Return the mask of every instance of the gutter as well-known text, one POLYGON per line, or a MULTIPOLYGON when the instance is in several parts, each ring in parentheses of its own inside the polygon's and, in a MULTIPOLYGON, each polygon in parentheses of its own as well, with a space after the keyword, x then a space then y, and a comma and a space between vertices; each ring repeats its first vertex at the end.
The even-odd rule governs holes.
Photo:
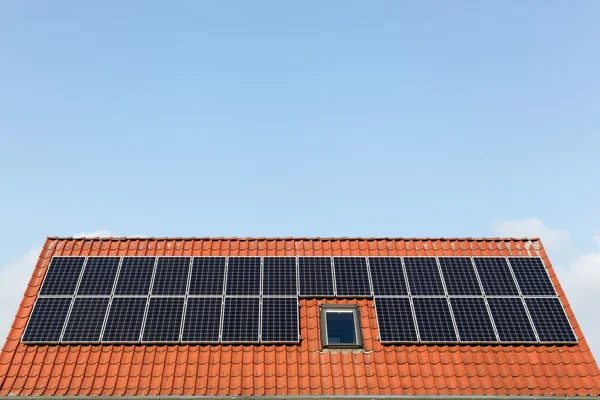
POLYGON ((525 399, 530 400, 579 400, 583 398, 596 399, 600 400, 600 396, 556 396, 552 395, 536 396, 518 396, 480 395, 460 396, 454 395, 442 396, 438 395, 422 396, 399 395, 381 396, 363 396, 365 395, 347 396, 324 395, 318 396, 213 396, 164 396, 160 395, 156 396, 21 396, 8 394, 8 396, 0 396, 0 399, 17 399, 40 400, 46 399, 53 400, 57 399, 64 400, 106 400, 111 399, 134 400, 521 400, 525 399))

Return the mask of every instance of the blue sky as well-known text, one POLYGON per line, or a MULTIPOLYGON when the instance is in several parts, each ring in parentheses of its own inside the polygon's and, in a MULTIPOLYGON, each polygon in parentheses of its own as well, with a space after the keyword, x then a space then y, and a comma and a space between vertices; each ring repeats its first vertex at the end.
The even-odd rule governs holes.
MULTIPOLYGON (((594 1, 560 2, 315 2, 103 2, 4 2, 0 6, 0 169, 2 178, 0 208, 0 271, 16 266, 49 235, 67 235, 104 230, 116 235, 192 236, 486 236, 526 234, 548 236, 554 264, 564 265, 564 280, 598 271, 600 223, 599 149, 600 145, 600 3, 594 1), (593 260, 577 271, 578 260, 591 253, 593 260)), ((579 307, 582 316, 591 302, 584 296, 579 307)))

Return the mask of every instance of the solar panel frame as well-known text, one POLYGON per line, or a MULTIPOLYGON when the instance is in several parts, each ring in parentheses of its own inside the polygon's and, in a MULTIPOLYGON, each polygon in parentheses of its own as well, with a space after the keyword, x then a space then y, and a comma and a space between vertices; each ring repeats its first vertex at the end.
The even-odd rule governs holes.
POLYGON ((506 257, 473 257, 473 261, 483 289, 485 296, 517 296, 521 294, 510 266, 506 257))
POLYGON ((340 298, 358 298, 373 297, 373 292, 370 274, 369 272, 367 258, 358 256, 337 256, 332 257, 335 297, 340 298), (360 286, 350 286, 358 282, 360 286), (364 266, 364 272, 359 268, 364 266), (348 275, 348 271, 349 269, 352 275, 348 275), (365 265, 360 265, 362 261, 365 265), (347 271, 342 271, 343 267, 347 271), (340 285, 342 288, 340 291, 340 285), (362 277, 358 275, 363 275, 362 277))
POLYGON ((122 261, 122 257, 104 256, 91 256, 86 259, 85 268, 82 273, 79 284, 78 283, 76 296, 110 296, 113 292, 122 261), (115 271, 110 270, 106 272, 106 268, 111 268, 115 271), (112 273, 112 279, 110 276, 112 273))
MULTIPOLYGON (((379 339, 383 344, 404 343, 419 343, 419 334, 411 298, 408 296, 376 296, 374 300, 375 304, 375 309, 379 332, 379 339), (399 315, 400 321, 406 320, 402 317, 405 316, 407 320, 412 322, 412 324, 408 323, 408 327, 401 327, 398 330, 398 326, 386 326, 388 319, 385 315, 387 311, 386 307, 392 304, 383 304, 395 301, 399 301, 406 304, 400 304, 400 306, 404 308, 402 315, 399 315), (395 332, 391 332, 388 338, 384 338, 388 334, 383 331, 392 330, 394 329, 400 331, 407 331, 410 337, 404 340, 400 338, 396 339, 391 337, 395 332), (411 328, 414 335, 410 335, 411 328), (410 314, 410 319, 407 318, 410 314)), ((390 323, 394 321, 389 320, 390 323)), ((394 315, 398 315, 396 312, 394 315)))
POLYGON ((222 257, 193 257, 192 265, 192 269, 189 280, 189 287, 187 291, 188 296, 222 296, 225 290, 225 286, 227 269, 227 257, 222 257))
POLYGON ((110 303, 110 297, 106 296, 84 296, 79 296, 74 299, 61 337, 61 343, 100 343, 102 332, 107 316, 110 303))
POLYGON ((403 257, 403 261, 408 283, 408 289, 411 296, 446 296, 447 292, 445 286, 438 262, 436 257, 403 257), (425 269, 426 266, 429 270, 425 269))
POLYGON ((127 256, 122 259, 113 294, 121 296, 148 296, 151 290, 157 263, 159 257, 149 256, 127 256), (141 267, 147 270, 139 274, 141 267))
POLYGON ((262 294, 265 296, 298 296, 298 265, 296 257, 263 257, 262 270, 262 294))
MULTIPOLYGON (((143 331, 145 315, 148 307, 148 296, 114 296, 111 301, 105 323, 102 332, 101 343, 113 344, 136 343, 140 343, 141 335, 143 331), (141 316, 136 335, 132 335, 131 338, 116 340, 109 336, 107 338, 107 332, 109 332, 109 325, 114 321, 111 319, 112 315, 113 307, 117 307, 122 302, 133 301, 137 300, 141 307, 141 316)), ((119 311, 116 315, 118 319, 117 322, 127 329, 131 329, 134 322, 137 323, 135 320, 136 314, 135 312, 130 315, 126 312, 119 311)), ((119 334, 121 338, 125 336, 121 331, 119 334)))
POLYGON ((87 261, 87 257, 77 256, 53 256, 45 273, 44 278, 39 293, 40 296, 73 296, 76 292, 87 261), (81 263, 81 266, 70 275, 68 280, 65 281, 64 277, 54 275, 56 270, 59 275, 57 268, 64 263, 66 263, 65 269, 71 269, 73 264, 81 263))
POLYGON ((487 297, 490 313, 494 322, 500 342, 504 344, 517 343, 521 344, 526 343, 539 343, 536 331, 528 311, 525 305, 522 297, 514 296, 494 297, 487 297), (528 327, 530 330, 528 338, 521 334, 522 340, 518 339, 520 332, 516 331, 521 328, 527 330, 528 327), (515 307, 519 309, 520 315, 514 314, 515 307), (515 323, 523 323, 524 327, 517 327, 515 323))
MULTIPOLYGON (((223 297, 211 296, 204 296, 202 297, 189 297, 186 301, 182 327, 181 338, 181 343, 220 343, 222 318, 224 303, 223 297), (212 336, 214 340, 203 337, 193 336, 191 328, 188 330, 189 324, 193 322, 189 320, 190 316, 197 319, 202 318, 203 314, 201 313, 197 313, 195 312, 207 309, 204 307, 200 307, 202 302, 216 303, 214 304, 209 304, 210 307, 214 307, 218 302, 218 316, 216 322, 216 335, 212 336)), ((214 327, 214 319, 213 317, 212 322, 214 327)), ((204 329, 204 334, 208 329, 204 329)), ((206 327, 210 327, 208 323, 206 327)))
POLYGON ((423 297, 412 297, 415 318, 419 335, 419 339, 421 343, 455 343, 459 342, 456 326, 453 316, 451 307, 446 297, 423 297), (429 307, 427 303, 429 302, 433 305, 434 301, 441 304, 446 303, 446 308, 429 307), (438 339, 433 337, 434 334, 440 333, 439 328, 443 328, 446 332, 441 332, 448 337, 438 339), (447 309, 447 320, 443 322, 442 315, 447 309), (431 312, 435 313, 435 315, 425 315, 431 312), (442 327, 442 322, 446 325, 442 327), (436 332, 426 332, 426 330, 431 331, 436 332), (422 310, 424 314, 420 315, 422 310), (424 317, 421 320, 420 316, 424 317), (435 324, 433 321, 435 318, 435 324))
POLYGON ((228 257, 227 271, 225 293, 226 296, 260 296, 262 288, 262 257, 228 257))
POLYGON ((30 314, 21 339, 22 343, 59 343, 70 311, 73 299, 72 297, 63 296, 63 297, 54 296, 52 297, 38 297, 30 314), (41 329, 45 329, 49 326, 53 328, 53 333, 51 338, 42 335, 48 331, 44 332, 41 329), (38 318, 38 314, 41 319, 40 323, 34 318, 38 318), (61 315, 63 318, 54 318, 61 315), (48 319, 54 319, 54 321, 48 321, 48 319))
POLYGON ((256 296, 227 296, 224 300, 221 335, 221 343, 233 344, 242 343, 259 343, 261 330, 261 310, 260 297, 256 296), (256 319, 251 318, 245 321, 236 321, 230 317, 237 315, 249 315, 249 310, 256 314, 256 319), (230 333, 225 330, 234 325, 231 322, 240 322, 236 327, 236 331, 230 333), (248 303, 242 312, 238 312, 240 304, 245 301, 248 303), (228 305, 231 307, 238 307, 232 313, 228 313, 228 305), (249 338, 240 338, 243 334, 256 335, 249 338), (255 326, 247 323, 257 321, 255 326), (249 327, 253 329, 244 329, 249 327), (239 331, 246 331, 244 332, 237 332, 239 331))
POLYGON ((192 265, 192 257, 158 257, 152 283, 151 296, 185 296, 188 292, 188 287, 192 265))
POLYGON ((181 329, 183 321, 186 300, 184 296, 150 296, 147 308, 145 312, 144 322, 141 337, 141 343, 177 343, 181 341, 181 329), (163 327, 167 325, 163 321, 172 322, 172 327, 169 327, 173 332, 165 332, 166 334, 161 337, 162 332, 156 323, 163 327), (175 313, 173 312, 169 313, 169 301, 173 303, 181 301, 181 304, 174 304, 175 308, 179 307, 179 312, 175 313), (159 310, 152 314, 155 310, 151 307, 162 302, 166 307, 156 306, 159 310), (175 339, 164 338, 169 335, 175 339), (148 329, 149 325, 151 328, 150 332, 148 329), (155 335, 152 337, 147 337, 151 335, 155 335), (177 333, 175 336, 175 329, 177 333), (150 321, 151 325, 148 324, 150 321))
POLYGON ((332 261, 332 257, 305 257, 298 257, 298 280, 299 290, 298 292, 300 297, 312 297, 335 298, 335 282, 332 261), (328 270, 319 271, 319 267, 314 265, 316 261, 325 263, 325 266, 328 266, 328 270), (309 284, 316 284, 317 288, 316 290, 313 286, 309 288, 309 284), (319 293, 320 288, 326 288, 320 292, 319 293))
POLYGON ((449 296, 483 296, 483 292, 480 280, 471 257, 453 257, 437 257, 440 268, 443 281, 447 292, 449 296), (465 286, 460 283, 467 282, 468 286, 467 290, 462 290, 465 286), (451 269, 457 267, 460 269, 459 271, 451 269), (460 261, 461 264, 456 263, 460 261))
POLYGON ((558 343, 571 344, 578 343, 577 337, 574 331, 564 308, 558 297, 534 297, 524 297, 525 305, 534 327, 540 343, 551 343, 555 344, 558 343), (559 330, 563 330, 560 335, 556 334, 559 330), (550 311, 553 315, 549 315, 546 311, 550 311), (535 303, 546 303, 545 305, 535 303), (541 309, 546 306, 546 310, 541 309))
POLYGON ((409 292, 405 269, 403 263, 402 257, 370 257, 367 259, 374 296, 408 296, 409 292))
POLYGON ((525 296, 557 296, 555 289, 550 277, 548 270, 540 257, 508 257, 508 261, 521 294, 525 296), (528 262, 528 266, 523 264, 528 262), (539 262, 536 266, 536 261, 539 262))
POLYGON ((299 314, 299 301, 297 296, 291 296, 287 297, 263 297, 261 302, 260 319, 260 343, 270 343, 274 344, 281 343, 299 343, 300 339, 299 314), (282 333, 286 338, 276 338, 278 333, 282 333), (290 322, 290 325, 283 326, 279 325, 282 322, 290 322), (270 322, 274 320, 273 324, 265 324, 265 322, 270 322), (275 332, 278 326, 282 328, 275 332), (280 315, 285 315, 282 319, 280 315), (283 309, 277 308, 283 306, 283 309), (280 302, 279 305, 274 303, 280 302), (267 325, 267 330, 264 329, 267 325))
POLYGON ((459 337, 461 343, 499 343, 499 338, 488 306, 484 297, 480 296, 461 296, 459 297, 452 297, 449 299, 455 324, 459 337), (468 325, 476 321, 472 317, 478 313, 482 313, 478 317, 488 318, 484 321, 490 322, 488 326, 474 326, 474 324, 468 325), (472 304, 465 304, 469 302, 480 303, 474 307, 479 307, 479 310, 473 309, 472 304), (480 338, 473 337, 478 334, 482 334, 480 338), (467 330, 473 330, 480 331, 473 333, 467 330), (483 332, 485 330, 488 332, 483 332))

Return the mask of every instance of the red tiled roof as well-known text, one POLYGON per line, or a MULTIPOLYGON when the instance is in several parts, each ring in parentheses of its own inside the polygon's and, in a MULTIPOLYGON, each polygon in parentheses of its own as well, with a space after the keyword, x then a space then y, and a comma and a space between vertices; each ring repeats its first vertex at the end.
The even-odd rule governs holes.
POLYGON ((202 396, 346 395, 449 395, 600 396, 600 372, 539 239, 496 239, 301 238, 51 238, 46 241, 0 357, 0 396, 116 396, 169 395, 202 396), (300 345, 26 345, 20 340, 50 260, 53 255, 243 256, 390 255, 485 256, 538 255, 543 258, 579 341, 577 345, 563 346, 531 345, 525 346, 503 345, 383 345, 377 340, 378 330, 372 300, 332 300, 302 299, 300 308, 301 340, 300 345), (364 343, 364 350, 321 350, 318 305, 320 301, 330 303, 354 303, 359 305, 364 343))

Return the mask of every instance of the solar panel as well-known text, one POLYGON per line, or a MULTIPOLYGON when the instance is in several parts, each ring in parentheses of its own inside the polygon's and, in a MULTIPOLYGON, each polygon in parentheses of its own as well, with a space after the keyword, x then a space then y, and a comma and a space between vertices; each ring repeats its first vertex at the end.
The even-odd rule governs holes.
POLYGON ((451 298, 450 300, 454 317, 459 334, 461 342, 497 342, 497 340, 489 314, 484 299, 480 297, 478 298, 451 298))
POLYGON ((89 342, 99 342, 101 333, 107 310, 110 298, 106 297, 82 298, 80 297, 75 299, 71 312, 69 316, 65 331, 62 338, 61 342, 74 342, 78 343, 89 342))
POLYGON ((445 284, 449 295, 481 295, 481 289, 473 266, 470 258, 460 257, 440 257, 438 258, 444 279, 445 284))
POLYGON ((404 272, 402 266, 402 262, 400 257, 369 257, 369 264, 372 281, 374 295, 408 295, 404 272))
POLYGON ((48 268, 42 287, 40 291, 40 295, 74 295, 81 271, 85 261, 85 257, 53 257, 48 268))
POLYGON ((260 257, 230 257, 228 261, 227 273, 226 294, 229 295, 260 295, 260 257))
POLYGON ((226 257, 194 257, 193 261, 192 272, 190 280, 189 293, 191 295, 222 295, 224 283, 226 257))
POLYGON ((151 297, 149 305, 146 320, 142 337, 142 342, 178 342, 183 314, 184 302, 184 297, 151 297))
POLYGON ((421 342, 457 342, 457 337, 455 332, 449 307, 445 298, 413 298, 413 304, 421 342))
POLYGON ((381 342, 417 342, 417 335, 409 299, 402 297, 376 297, 375 302, 380 338, 381 342))
POLYGON ((296 257, 265 257, 263 260, 263 295, 297 295, 297 284, 296 261, 296 257))
POLYGON ((518 295, 518 291, 510 272, 508 264, 505 258, 495 257, 477 257, 473 258, 486 295, 518 295))
POLYGON ((152 287, 152 295, 185 295, 187 290, 187 285, 191 259, 190 257, 159 257, 158 260, 154 279, 152 287))
POLYGON ((334 297, 333 277, 331 266, 331 257, 299 257, 299 278, 300 296, 334 297))
POLYGON ((120 257, 89 257, 87 261, 83 275, 77 291, 77 295, 111 295, 120 260, 120 257))
POLYGON ((182 339, 183 342, 219 342, 219 337, 220 323, 222 304, 222 297, 203 297, 201 298, 188 298, 182 339))
POLYGON ((501 342, 537 342, 536 338, 528 318, 526 311, 520 298, 488 298, 488 303, 501 342))
POLYGON ((259 323, 260 305, 258 296, 251 298, 225 298, 222 334, 222 342, 240 343, 243 342, 253 342, 255 343, 259 341, 259 323))
POLYGON ((298 304, 297 296, 289 298, 263 298, 262 311, 262 330, 261 341, 272 343, 291 343, 299 341, 298 304))
POLYGON ((36 302, 29 320, 24 334, 22 340, 24 342, 46 342, 50 343, 59 341, 65 321, 67 315, 69 310, 72 298, 38 298, 36 302))
POLYGON ((363 297, 372 295, 370 287, 366 259, 363 257, 334 257, 333 261, 335 274, 335 281, 337 296, 348 297, 363 297))
POLYGON ((525 295, 549 295, 553 296, 557 294, 554 289, 545 267, 541 259, 537 257, 510 257, 509 261, 522 294, 525 295))
POLYGON ((445 295, 443 285, 435 257, 405 257, 404 261, 410 289, 412 295, 445 295))
POLYGON ((561 304, 559 298, 526 298, 525 301, 539 338, 541 342, 560 342, 562 343, 577 342, 577 339, 574 334, 568 319, 561 304))
POLYGON ((115 290, 115 295, 148 295, 152 278, 156 257, 124 257, 122 263, 119 273, 115 290))
POLYGON ((125 298, 115 297, 112 301, 102 339, 102 342, 139 342, 147 300, 145 297, 129 297, 125 298))

